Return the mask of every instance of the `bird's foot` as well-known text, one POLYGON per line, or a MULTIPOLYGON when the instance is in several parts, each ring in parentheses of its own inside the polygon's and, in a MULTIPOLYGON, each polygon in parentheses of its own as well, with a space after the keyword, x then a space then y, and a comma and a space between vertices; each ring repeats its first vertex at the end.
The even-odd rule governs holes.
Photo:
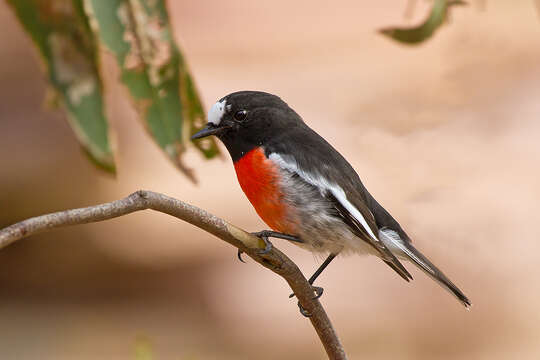
POLYGON ((237 256, 240 262, 245 263, 247 263, 242 259, 242 255, 244 252, 242 250, 238 249, 237 256))
MULTIPOLYGON (((324 290, 322 287, 312 286, 313 291, 315 296, 311 299, 315 300, 320 298, 323 294, 324 290)), ((305 309, 303 307, 300 303, 301 302, 297 302, 297 304, 299 308, 300 313, 305 317, 310 317, 313 315, 310 313, 305 309)), ((295 296, 295 294, 294 293, 289 295, 289 299, 295 296)))
MULTIPOLYGON (((315 286, 312 286, 312 288, 314 292, 315 296, 312 298, 313 300, 318 299, 322 296, 324 292, 324 288, 315 286)), ((292 298, 296 295, 293 293, 289 295, 289 298, 292 298)))
POLYGON ((304 317, 308 317, 306 318, 312 317, 312 314, 310 312, 303 308, 303 307, 300 303, 299 301, 297 304, 300 312, 304 317))
POLYGON ((263 239, 266 238, 272 237, 286 240, 299 243, 303 243, 303 241, 299 238, 295 236, 287 234, 269 230, 265 230, 253 233, 252 234, 263 239))
POLYGON ((271 251, 271 250, 273 246, 271 242, 270 242, 268 238, 272 235, 273 231, 263 230, 263 231, 251 233, 254 235, 258 237, 264 241, 265 247, 264 249, 260 251, 260 254, 266 254, 271 251))
MULTIPOLYGON (((288 237, 289 240, 294 238, 296 240, 290 240, 293 241, 299 241, 298 239, 292 236, 285 234, 278 233, 271 231, 267 230, 263 230, 263 231, 251 233, 251 234, 256 236, 260 238, 264 241, 265 245, 264 249, 260 250, 260 254, 266 254, 271 250, 273 246, 271 242, 270 242, 268 238, 277 234, 282 235, 288 237)), ((238 249, 237 256, 238 258, 241 262, 245 263, 245 262, 242 258, 242 254, 244 253, 242 250, 238 249)), ((280 238, 284 238, 286 237, 282 237, 280 238)))
MULTIPOLYGON (((265 245, 265 249, 260 252, 261 254, 265 254, 269 252, 272 248, 272 243, 267 239, 270 237, 278 238, 287 240, 292 242, 303 243, 301 239, 295 236, 269 230, 262 230, 264 231, 255 232, 251 234, 260 238, 264 241, 265 245)), ((242 262, 245 263, 241 256, 244 252, 239 249, 237 255, 238 259, 242 262)))

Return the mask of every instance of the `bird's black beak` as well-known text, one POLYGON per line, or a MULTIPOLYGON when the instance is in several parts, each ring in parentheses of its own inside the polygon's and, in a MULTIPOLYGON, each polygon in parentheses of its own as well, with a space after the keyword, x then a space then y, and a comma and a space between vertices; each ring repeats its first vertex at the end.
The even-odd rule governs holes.
POLYGON ((228 126, 217 126, 213 123, 209 122, 204 128, 193 135, 191 136, 191 140, 199 139, 213 135, 215 135, 228 128, 228 126))

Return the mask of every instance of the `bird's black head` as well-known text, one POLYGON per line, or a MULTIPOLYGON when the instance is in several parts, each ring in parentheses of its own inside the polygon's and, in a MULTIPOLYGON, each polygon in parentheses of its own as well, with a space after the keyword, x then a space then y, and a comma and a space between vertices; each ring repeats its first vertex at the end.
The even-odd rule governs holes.
POLYGON ((254 91, 242 91, 229 94, 221 99, 212 106, 208 114, 208 122, 205 128, 193 135, 191 139, 197 139, 212 135, 216 136, 225 144, 234 162, 246 153, 256 147, 264 146, 267 142, 272 140, 295 127, 303 124, 302 118, 278 97, 269 93, 254 91))

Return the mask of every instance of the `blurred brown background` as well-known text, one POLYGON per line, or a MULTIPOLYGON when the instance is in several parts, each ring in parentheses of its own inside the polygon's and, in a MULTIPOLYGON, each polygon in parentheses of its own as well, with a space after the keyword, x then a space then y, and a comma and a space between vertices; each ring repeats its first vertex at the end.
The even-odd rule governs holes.
MULTIPOLYGON (((185 51, 207 106, 231 91, 254 88, 279 94, 351 161, 372 193, 405 227, 417 245, 459 285, 475 304, 469 312, 427 277, 413 269, 414 282, 407 284, 375 258, 347 257, 335 262, 317 282, 327 290, 322 299, 351 359, 540 359, 540 289, 539 232, 540 170, 540 22, 533 1, 477 1, 453 11, 450 24, 443 27, 433 39, 416 48, 400 46, 375 33, 379 27, 422 21, 430 3, 420 2, 412 20, 403 19, 406 1, 234 1, 169 1, 177 38, 185 51)), ((241 265, 233 248, 194 227, 158 213, 144 212, 102 223, 58 230, 24 240, 0 252, 0 354, 1 359, 133 359, 138 348, 150 347, 156 359, 320 359, 326 358, 309 321, 301 317, 284 281, 251 261, 241 265)), ((200 182, 197 187, 180 175, 145 134, 120 83, 114 61, 107 53, 103 58, 110 118, 117 133, 117 180, 96 171, 81 153, 62 113, 44 108, 46 86, 36 52, 4 2, 0 2, 0 227, 42 213, 114 200, 140 188, 159 191, 194 204, 252 232, 265 227, 241 193, 230 160, 206 162, 194 151, 185 158, 196 170, 200 182)), ((310 254, 275 239, 277 246, 291 256, 308 275, 321 263, 310 254)))

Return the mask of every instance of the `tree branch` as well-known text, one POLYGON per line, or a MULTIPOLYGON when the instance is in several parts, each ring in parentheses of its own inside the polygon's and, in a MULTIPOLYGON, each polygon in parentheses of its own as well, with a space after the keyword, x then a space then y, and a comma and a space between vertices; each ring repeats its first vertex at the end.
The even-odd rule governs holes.
POLYGON ((257 237, 201 209, 165 195, 149 191, 140 190, 125 198, 108 203, 82 208, 63 211, 31 218, 12 225, 0 231, 0 250, 16 241, 36 233, 68 225, 75 225, 101 221, 125 215, 137 211, 149 209, 165 213, 190 223, 210 233, 243 251, 254 260, 285 279, 298 299, 303 308, 313 315, 309 318, 319 337, 330 359, 346 359, 345 352, 325 311, 318 299, 314 299, 314 293, 311 287, 295 263, 280 251, 274 247, 267 254, 261 254, 261 249, 264 249, 264 242, 257 237))

